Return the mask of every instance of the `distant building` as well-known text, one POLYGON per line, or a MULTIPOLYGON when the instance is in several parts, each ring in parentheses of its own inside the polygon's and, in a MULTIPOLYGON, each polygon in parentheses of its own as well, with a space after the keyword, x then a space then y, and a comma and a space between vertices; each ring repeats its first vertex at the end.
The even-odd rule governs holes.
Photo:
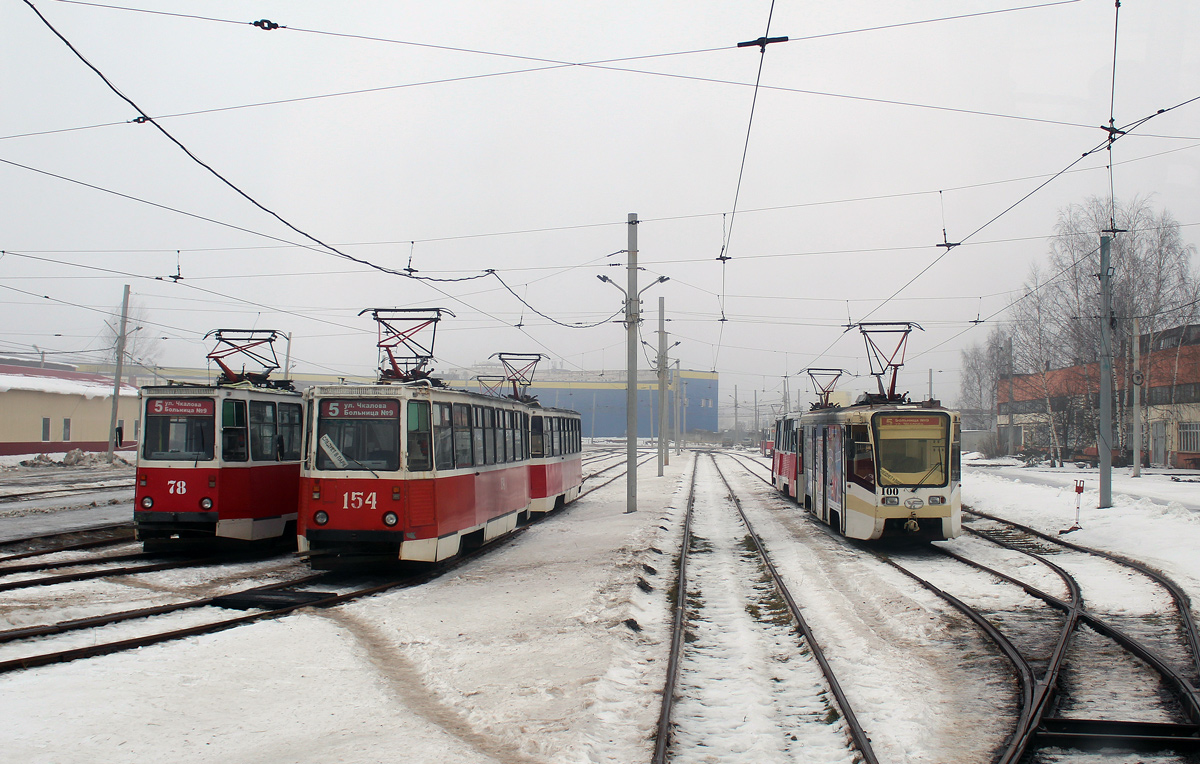
MULTIPOLYGON (((0 455, 65 452, 77 448, 87 451, 106 451, 108 446, 113 388, 112 376, 78 372, 61 364, 53 364, 53 369, 0 359, 0 455)), ((117 426, 121 429, 126 448, 135 448, 139 435, 138 389, 124 383, 121 387, 117 426)))
MULTIPOLYGON (((1173 467, 1200 467, 1200 325, 1190 325, 1140 337, 1141 406, 1144 418, 1143 450, 1152 466, 1173 467)), ((1099 364, 1091 363, 1002 378, 998 386, 998 436, 1003 449, 1011 435, 1016 448, 1045 450, 1051 447, 1050 423, 1054 425, 1065 459, 1095 455, 1099 393, 1099 364)), ((1127 359, 1114 359, 1114 391, 1117 404, 1114 408, 1114 447, 1130 459, 1133 419, 1131 404, 1135 370, 1127 359)))

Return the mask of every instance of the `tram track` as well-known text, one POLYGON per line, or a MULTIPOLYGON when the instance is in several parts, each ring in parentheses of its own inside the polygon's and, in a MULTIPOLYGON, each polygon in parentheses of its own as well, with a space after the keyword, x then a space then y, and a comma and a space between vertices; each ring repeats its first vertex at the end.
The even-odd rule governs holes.
MULTIPOLYGON (((1176 751, 1193 757, 1200 748, 1200 697, 1194 684, 1200 673, 1196 633, 1187 595, 1164 575, 1136 561, 1083 547, 988 514, 963 510, 989 523, 987 528, 963 526, 978 542, 961 539, 952 544, 932 545, 896 559, 875 544, 852 544, 873 554, 956 608, 982 632, 1008 660, 1016 679, 1017 703, 1011 733, 995 757, 996 764, 1014 764, 1021 761, 1070 761, 1074 750, 1176 751), (1066 563, 1063 557, 1093 555, 1111 565, 1138 571, 1162 589, 1162 598, 1140 613, 1126 603, 1131 584, 1085 607, 1085 593, 1106 593, 1120 573, 1097 573, 1095 560, 1066 563), (1016 594, 997 594, 996 586, 1010 586, 1016 594), (1052 759, 1040 759, 1037 752, 1051 747, 1052 759), (973 558, 999 557, 1008 557, 988 564, 973 558), (997 599, 1010 602, 1008 608, 997 606, 997 599), (1079 580, 1065 568, 1078 568, 1079 580), (997 549, 990 555, 981 551, 984 547, 997 549), (1174 618, 1163 618, 1174 607, 1174 618)), ((751 464, 730 455, 748 474, 768 483, 751 464)))
MULTIPOLYGON (((1084 591, 1101 591, 1096 572, 1078 559, 1070 562, 1047 559, 1068 549, 1080 556, 1094 552, 990 515, 986 518, 1006 531, 966 529, 981 542, 1003 550, 1007 565, 1022 575, 1012 575, 973 558, 988 555, 978 544, 958 544, 974 550, 975 556, 934 545, 922 555, 909 555, 900 561, 880 553, 880 558, 955 606, 987 634, 1011 662, 1018 680, 1018 714, 1005 747, 995 760, 999 764, 1014 764, 1049 746, 1057 749, 1200 752, 1200 695, 1193 684, 1197 673, 1194 630, 1185 596, 1177 612, 1179 624, 1164 627, 1158 611, 1145 618, 1085 607, 1084 591), (989 583, 1003 582, 1044 605, 1039 617, 1029 607, 1005 608, 995 606, 995 595, 984 596, 989 583), (1055 595, 1027 581, 1033 574, 1017 558, 1033 560, 1057 579, 1065 596, 1055 595), (959 598, 944 589, 961 587, 971 574, 985 577, 959 598), (936 552, 939 558, 955 560, 953 570, 928 558, 936 552), (1082 582, 1068 567, 1084 572, 1082 582)), ((1155 570, 1144 573, 1176 597, 1183 593, 1155 570)), ((1098 557, 1141 570, 1141 564, 1101 552, 1098 557)), ((1054 761, 1066 760, 1060 750, 1054 761)))
POLYGON ((75 551, 125 543, 134 539, 134 531, 132 523, 119 523, 42 534, 0 542, 0 548, 25 548, 25 551, 11 553, 0 557, 0 563, 12 562, 18 560, 63 552, 75 551), (60 543, 61 539, 73 539, 66 543, 60 543))
POLYGON ((712 453, 705 460, 699 452, 694 460, 678 560, 678 577, 674 588, 672 641, 652 762, 663 763, 671 752, 677 757, 715 748, 729 731, 722 727, 743 714, 756 731, 754 751, 739 751, 748 761, 791 760, 809 745, 844 747, 848 760, 878 762, 868 739, 805 619, 712 453), (728 672, 730 664, 737 666, 736 689, 731 689, 732 676, 712 676, 713 669, 728 672), (704 471, 720 481, 696 479, 704 471), (776 735, 765 731, 770 725, 778 728, 776 735))
MULTIPOLYGON (((159 616, 180 618, 189 611, 202 611, 206 608, 252 609, 256 611, 242 616, 212 620, 123 639, 28 654, 0 660, 0 673, 100 656, 189 637, 212 633, 260 621, 283 617, 304 608, 326 608, 393 589, 418 586, 509 544, 526 529, 564 514, 572 505, 537 517, 510 534, 434 568, 421 569, 408 566, 405 574, 381 582, 375 581, 340 592, 312 590, 312 586, 327 586, 345 577, 345 571, 325 571, 278 583, 189 600, 0 631, 0 645, 39 644, 59 637, 139 621, 151 622, 159 616)), ((118 575, 184 566, 195 561, 178 561, 157 566, 141 566, 124 572, 96 571, 74 577, 64 576, 60 582, 41 579, 8 589, 118 575)), ((626 473, 622 471, 580 493, 580 498, 621 478, 626 473)), ((593 478, 625 465, 623 461, 589 474, 593 478)), ((639 466, 653 459, 652 455, 639 460, 639 466)), ((82 565, 97 562, 93 560, 72 563, 82 565)), ((229 562, 225 558, 210 562, 229 562)))

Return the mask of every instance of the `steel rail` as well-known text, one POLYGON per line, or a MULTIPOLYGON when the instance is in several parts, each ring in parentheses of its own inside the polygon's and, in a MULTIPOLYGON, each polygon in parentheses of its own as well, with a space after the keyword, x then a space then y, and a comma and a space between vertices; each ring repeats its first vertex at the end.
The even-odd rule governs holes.
POLYGON ((52 585, 101 578, 136 574, 187 567, 196 567, 223 563, 229 560, 206 558, 180 560, 139 566, 100 570, 22 580, 0 584, 0 591, 8 591, 18 589, 52 585))
POLYGON ((678 571, 676 582, 676 596, 673 605, 672 636, 655 739, 655 749, 651 760, 652 764, 665 764, 667 751, 671 738, 670 718, 675 702, 675 693, 685 633, 684 625, 687 597, 687 560, 691 537, 691 525, 695 496, 695 485, 698 460, 693 459, 691 476, 681 540, 678 571))
MULTIPOLYGON (((4 556, 0 558, 0 563, 8 562, 61 552, 95 548, 105 546, 111 546, 136 540, 133 534, 131 525, 124 525, 120 526, 111 526, 117 528, 128 528, 130 532, 126 535, 122 535, 111 538, 80 542, 4 556)), ((0 545, 16 544, 21 542, 0 542, 0 545)))
POLYGON ((761 559, 767 568, 779 592, 785 600, 800 632, 814 657, 817 661, 850 731, 852 741, 867 764, 879 764, 871 745, 869 736, 861 725, 820 645, 803 615, 801 609, 772 561, 760 537, 756 532, 740 501, 717 463, 715 455, 710 453, 713 464, 726 489, 729 498, 733 503, 755 545, 761 559))
MULTIPOLYGON (((56 635, 74 631, 92 628, 189 609, 194 609, 211 605, 218 600, 232 595, 217 595, 196 600, 131 610, 57 622, 50 624, 0 631, 0 644, 30 638, 56 635)), ((321 572, 285 582, 252 588, 233 595, 240 595, 279 590, 308 584, 329 576, 329 572, 321 572)))

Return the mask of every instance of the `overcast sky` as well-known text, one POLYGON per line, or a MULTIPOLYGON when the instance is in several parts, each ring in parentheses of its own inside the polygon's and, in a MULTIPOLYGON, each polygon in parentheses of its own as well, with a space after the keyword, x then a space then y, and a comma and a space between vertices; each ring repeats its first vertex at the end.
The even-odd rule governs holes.
MULTIPOLYGON (((1200 96, 1200 5, 1193 0, 1126 0, 1119 9, 1115 89, 1113 0, 1052 3, 950 0, 791 1, 767 2, 158 2, 131 0, 123 8, 45 0, 33 3, 82 56, 200 160, 296 228, 354 258, 427 277, 460 279, 494 269, 498 276, 458 282, 418 282, 340 258, 254 206, 146 123, 64 44, 23 0, 0 3, 0 271, 0 354, 48 350, 54 359, 101 360, 106 321, 127 283, 158 341, 158 364, 203 366, 209 329, 265 327, 292 333, 296 372, 370 374, 376 363, 375 328, 363 308, 440 306, 457 314, 439 329, 436 367, 448 372, 502 351, 547 353, 557 367, 623 369, 625 333, 618 323, 567 329, 523 306, 499 280, 555 322, 596 324, 620 309, 622 295, 595 277, 604 273, 623 285, 628 213, 637 213, 642 285, 670 276, 644 293, 644 339, 656 345, 658 296, 664 296, 674 350, 684 367, 721 372, 723 401, 778 401, 785 373, 792 391, 807 390, 809 365, 868 372, 861 335, 843 326, 856 321, 917 321, 900 387, 924 394, 932 368, 936 394, 955 399, 960 348, 983 340, 1046 249, 1059 209, 1109 190, 1106 152, 1075 160, 1103 143, 1111 105, 1118 128, 1200 96), (735 47, 767 34, 791 38, 766 49, 735 47), (282 26, 269 32, 249 24, 261 18, 282 26)), ((1119 200, 1141 194, 1175 215, 1187 243, 1200 241, 1200 101, 1159 115, 1114 144, 1112 182, 1119 200)), ((857 378, 841 387, 861 391, 870 380, 857 378)))

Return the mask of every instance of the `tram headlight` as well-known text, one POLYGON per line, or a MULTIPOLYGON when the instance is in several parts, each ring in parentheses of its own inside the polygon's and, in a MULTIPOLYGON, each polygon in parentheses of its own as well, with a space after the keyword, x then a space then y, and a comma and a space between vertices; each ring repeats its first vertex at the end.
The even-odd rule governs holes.
POLYGON ((321 510, 317 512, 313 515, 314 522, 318 525, 324 525, 328 523, 329 517, 325 511, 321 510))
POLYGON ((943 505, 946 503, 946 499, 944 496, 934 495, 928 497, 927 502, 930 505, 943 505))
POLYGON ((394 527, 398 522, 398 517, 396 513, 389 511, 383 515, 383 521, 386 526, 390 527, 394 527))
POLYGON ((892 495, 882 497, 881 503, 886 506, 899 506, 899 497, 892 495))
POLYGON ((144 496, 141 501, 141 506, 145 509, 152 509, 154 502, 151 496, 144 496))
POLYGON ((213 501, 209 498, 205 497, 200 500, 199 505, 203 510, 210 510, 213 506, 213 501))

